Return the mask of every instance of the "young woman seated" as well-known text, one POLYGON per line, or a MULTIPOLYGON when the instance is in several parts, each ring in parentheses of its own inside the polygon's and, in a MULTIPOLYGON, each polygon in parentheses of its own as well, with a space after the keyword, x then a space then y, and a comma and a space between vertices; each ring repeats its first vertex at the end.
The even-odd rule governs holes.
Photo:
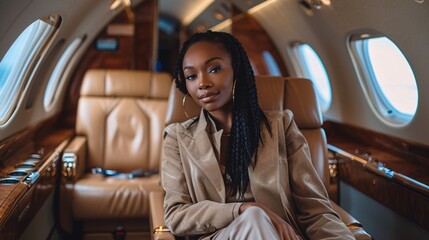
POLYGON ((184 99, 191 97, 202 109, 199 116, 180 123, 171 124, 165 128, 164 153, 162 171, 162 183, 166 193, 164 201, 166 225, 176 236, 187 236, 192 239, 260 239, 264 240, 287 239, 354 239, 352 234, 331 207, 326 190, 312 165, 307 143, 294 122, 292 112, 288 110, 280 112, 263 112, 258 103, 254 74, 246 53, 238 40, 228 33, 207 31, 193 35, 184 45, 179 55, 174 77, 178 88, 186 94, 184 99))

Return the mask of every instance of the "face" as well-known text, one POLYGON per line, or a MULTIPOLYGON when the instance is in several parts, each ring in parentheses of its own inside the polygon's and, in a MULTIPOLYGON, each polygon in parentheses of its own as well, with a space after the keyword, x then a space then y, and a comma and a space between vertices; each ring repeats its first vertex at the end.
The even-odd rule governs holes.
POLYGON ((220 43, 202 41, 194 44, 189 48, 184 57, 183 62, 183 69, 188 92, 193 99, 204 109, 211 113, 222 112, 227 112, 232 110, 233 74, 233 70, 231 60, 231 56, 228 54, 220 43))

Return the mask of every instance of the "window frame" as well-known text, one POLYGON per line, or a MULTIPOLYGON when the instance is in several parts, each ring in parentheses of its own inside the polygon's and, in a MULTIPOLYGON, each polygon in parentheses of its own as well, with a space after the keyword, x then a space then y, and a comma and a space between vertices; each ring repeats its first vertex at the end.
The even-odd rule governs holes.
MULTIPOLYGON (((395 127, 401 127, 409 124, 416 114, 418 107, 418 86, 417 89, 417 105, 414 114, 408 114, 400 112, 390 101, 384 93, 378 81, 373 67, 372 66, 371 59, 368 48, 368 40, 377 38, 384 37, 391 41, 399 50, 406 60, 411 71, 414 72, 408 60, 395 42, 386 35, 376 32, 370 32, 368 33, 363 33, 350 35, 348 42, 348 46, 351 58, 362 89, 371 109, 380 120, 387 125, 395 127)), ((414 80, 417 87, 417 81, 414 76, 414 80)))
POLYGON ((86 38, 86 36, 78 37, 73 40, 65 49, 61 55, 50 76, 48 82, 46 86, 44 95, 43 99, 43 103, 45 111, 51 111, 58 99, 59 93, 58 89, 61 89, 68 74, 67 74, 71 69, 75 62, 76 54, 82 45, 86 38))

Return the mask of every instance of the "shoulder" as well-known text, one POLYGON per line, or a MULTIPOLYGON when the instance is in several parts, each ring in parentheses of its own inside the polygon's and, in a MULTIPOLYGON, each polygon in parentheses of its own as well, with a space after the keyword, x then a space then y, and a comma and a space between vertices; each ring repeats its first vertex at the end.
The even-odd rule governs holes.
POLYGON ((168 135, 172 136, 176 136, 177 134, 186 133, 192 132, 194 127, 192 126, 198 121, 196 117, 191 119, 190 119, 183 122, 172 123, 168 125, 164 128, 164 138, 168 135))
POLYGON ((294 120, 293 112, 288 109, 281 111, 266 111, 265 114, 270 124, 273 124, 280 121, 281 122, 286 125, 290 125, 294 120))

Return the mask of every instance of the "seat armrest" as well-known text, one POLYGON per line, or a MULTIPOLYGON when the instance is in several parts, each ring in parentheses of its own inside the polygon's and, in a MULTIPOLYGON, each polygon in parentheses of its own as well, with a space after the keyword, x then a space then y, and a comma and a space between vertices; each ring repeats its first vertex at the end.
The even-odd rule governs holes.
POLYGON ((358 221, 341 207, 331 200, 331 204, 335 212, 337 212, 341 219, 347 226, 349 229, 354 235, 357 240, 371 240, 372 238, 363 228, 362 224, 358 221))
POLYGON ((164 220, 164 210, 163 206, 164 198, 164 191, 153 191, 149 193, 149 203, 150 207, 149 210, 150 224, 152 232, 152 239, 157 240, 174 240, 175 238, 173 234, 169 230, 166 226, 164 220))
POLYGON ((83 136, 78 136, 73 139, 65 149, 63 153, 62 160, 62 170, 61 168, 62 176, 62 182, 65 184, 75 184, 76 180, 82 177, 85 171, 85 165, 87 150, 86 138, 83 136))
POLYGON ((87 150, 86 142, 86 138, 82 136, 77 136, 68 144, 63 152, 62 156, 61 175, 61 184, 59 190, 59 208, 60 210, 58 214, 59 218, 59 223, 62 230, 69 234, 72 234, 73 230, 72 214, 71 209, 74 184, 78 179, 82 177, 85 171, 86 152, 87 150))

